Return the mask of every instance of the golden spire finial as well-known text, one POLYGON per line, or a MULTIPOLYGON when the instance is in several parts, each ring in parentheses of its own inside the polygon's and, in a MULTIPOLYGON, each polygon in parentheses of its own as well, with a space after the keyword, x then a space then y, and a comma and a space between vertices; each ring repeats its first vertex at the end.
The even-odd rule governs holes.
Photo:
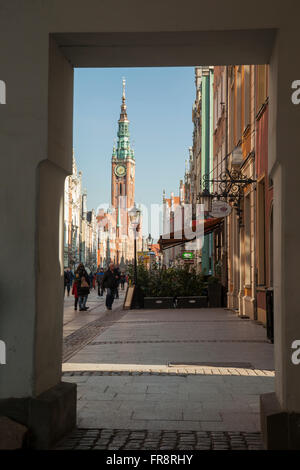
POLYGON ((123 88, 123 92, 122 97, 124 101, 125 99, 125 89, 126 81, 124 76, 122 80, 123 88))

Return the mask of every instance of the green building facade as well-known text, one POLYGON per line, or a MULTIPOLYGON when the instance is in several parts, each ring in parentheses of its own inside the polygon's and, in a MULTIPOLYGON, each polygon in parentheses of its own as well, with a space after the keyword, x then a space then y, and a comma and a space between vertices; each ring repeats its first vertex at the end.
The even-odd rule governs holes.
MULTIPOLYGON (((203 179, 204 175, 208 175, 212 178, 213 174, 212 169, 213 171, 213 84, 214 76, 213 67, 201 67, 202 71, 201 82, 201 157, 201 171, 200 173, 201 177, 202 191, 205 189, 212 191, 212 183, 203 184, 203 179)), ((201 258, 201 269, 204 274, 213 274, 213 265, 212 261, 213 253, 213 234, 204 235, 204 240, 201 258)))

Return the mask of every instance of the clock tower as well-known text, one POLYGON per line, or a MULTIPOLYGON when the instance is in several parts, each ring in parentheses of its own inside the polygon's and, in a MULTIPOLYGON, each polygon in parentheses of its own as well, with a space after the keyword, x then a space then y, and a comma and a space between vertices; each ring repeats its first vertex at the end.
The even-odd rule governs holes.
POLYGON ((116 251, 115 262, 120 264, 120 260, 131 256, 131 245, 130 241, 124 241, 124 236, 128 238, 128 216, 126 216, 126 210, 133 207, 135 199, 135 160, 134 151, 130 144, 129 121, 127 115, 127 110, 125 92, 125 79, 123 79, 123 90, 120 117, 118 121, 117 145, 113 146, 112 161, 111 190, 111 205, 115 213, 116 227, 115 231, 116 237, 116 251), (126 221, 123 219, 125 214, 126 221))

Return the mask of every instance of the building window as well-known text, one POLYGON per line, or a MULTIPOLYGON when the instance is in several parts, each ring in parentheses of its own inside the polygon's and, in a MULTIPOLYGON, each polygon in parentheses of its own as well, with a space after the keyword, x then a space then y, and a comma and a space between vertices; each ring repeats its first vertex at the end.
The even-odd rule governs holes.
POLYGON ((241 68, 239 65, 236 70, 236 141, 236 145, 241 139, 241 133, 242 125, 241 121, 242 115, 241 111, 242 97, 242 81, 241 72, 241 68))
POLYGON ((243 118, 244 124, 244 128, 245 130, 250 123, 250 66, 246 65, 245 67, 244 65, 244 114, 243 118))
POLYGON ((266 65, 258 65, 257 68, 256 79, 257 77, 257 85, 256 90, 257 88, 256 105, 256 114, 258 113, 265 102, 267 98, 268 94, 268 66, 266 65))
POLYGON ((235 104, 234 95, 234 80, 232 72, 231 74, 230 86, 229 95, 229 145, 230 146, 229 151, 232 151, 235 146, 234 127, 234 114, 235 116, 234 109, 234 102, 235 104))

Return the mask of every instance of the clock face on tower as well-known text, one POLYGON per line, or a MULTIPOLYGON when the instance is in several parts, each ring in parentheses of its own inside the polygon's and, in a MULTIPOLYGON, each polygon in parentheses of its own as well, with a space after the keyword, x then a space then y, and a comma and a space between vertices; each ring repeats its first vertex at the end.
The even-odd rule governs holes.
POLYGON ((123 165, 120 164, 115 167, 115 175, 120 178, 125 176, 126 174, 126 167, 123 165))

